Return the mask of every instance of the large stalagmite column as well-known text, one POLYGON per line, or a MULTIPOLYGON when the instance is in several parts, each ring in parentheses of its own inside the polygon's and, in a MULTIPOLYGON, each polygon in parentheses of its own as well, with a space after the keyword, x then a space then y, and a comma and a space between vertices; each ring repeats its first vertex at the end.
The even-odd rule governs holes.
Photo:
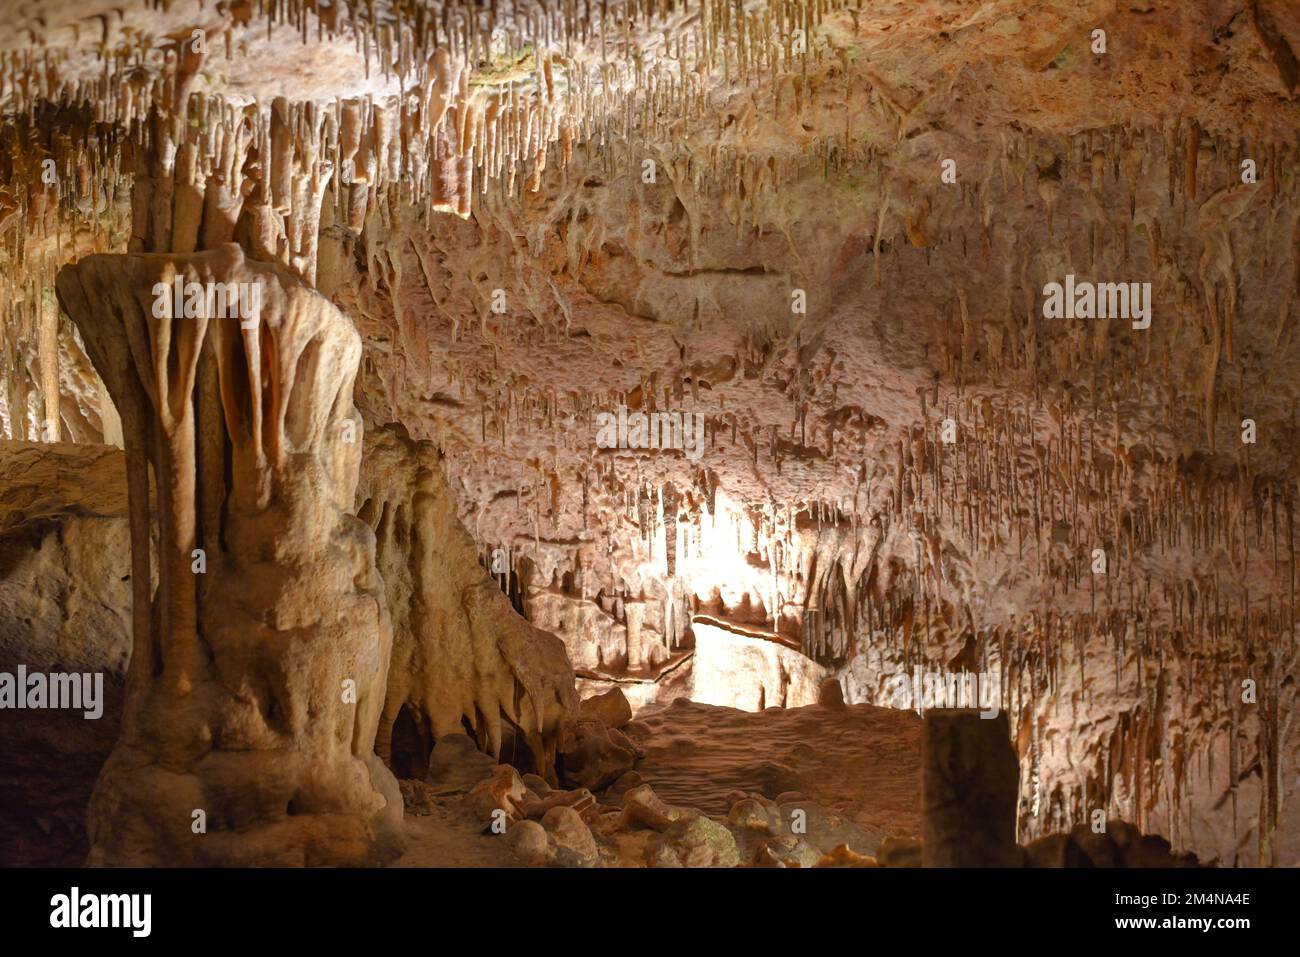
POLYGON ((38 348, 40 367, 41 390, 43 403, 42 441, 55 442, 60 441, 60 399, 58 353, 58 311, 54 303, 46 295, 42 295, 38 308, 39 333, 38 348))
POLYGON ((206 252, 90 256, 59 271, 58 300, 83 333, 88 351, 121 414, 126 443, 132 543, 133 643, 122 735, 96 786, 88 813, 93 864, 364 864, 381 862, 397 853, 402 804, 395 780, 373 752, 389 661, 391 630, 370 529, 351 513, 361 453, 361 423, 351 397, 362 344, 350 320, 283 265, 252 262, 233 243, 206 252), (260 289, 258 316, 175 316, 174 281, 206 293, 209 314, 214 289, 242 299, 260 289), (150 510, 150 466, 156 496, 150 510))
POLYGON ((1016 840, 1016 808, 1018 793, 1018 764, 1010 743, 1009 727, 1004 714, 989 719, 972 710, 934 710, 926 713, 922 733, 922 854, 924 867, 992 867, 1020 865, 1020 855, 1016 840))
POLYGON ((626 635, 627 669, 629 673, 638 672, 642 667, 643 662, 642 653, 642 628, 645 611, 645 603, 637 600, 625 600, 624 605, 626 624, 626 635))

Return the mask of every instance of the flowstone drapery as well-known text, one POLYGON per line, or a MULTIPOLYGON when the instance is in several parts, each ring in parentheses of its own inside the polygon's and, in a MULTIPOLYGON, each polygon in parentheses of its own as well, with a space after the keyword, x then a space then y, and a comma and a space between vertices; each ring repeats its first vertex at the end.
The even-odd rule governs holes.
POLYGON ((524 620, 478 562, 478 548, 458 518, 455 498, 442 473, 439 453, 431 442, 413 442, 398 430, 378 431, 366 444, 366 464, 358 493, 359 515, 376 530, 378 562, 394 617, 393 664, 375 748, 391 760, 392 731, 404 707, 411 716, 426 759, 435 738, 464 730, 463 721, 470 725, 481 748, 501 758, 503 736, 518 728, 539 772, 554 783, 556 751, 563 721, 577 709, 573 672, 561 640, 524 620))
POLYGON ((362 864, 383 862, 397 853, 402 805, 395 780, 373 751, 389 660, 391 628, 369 528, 350 512, 361 456, 361 423, 351 396, 362 344, 350 320, 282 265, 252 262, 234 244, 194 254, 91 255, 59 272, 58 298, 83 334, 90 355, 122 416, 126 445, 132 550, 133 646, 121 739, 101 775, 89 807, 90 861, 96 864, 362 864), (186 289, 206 289, 208 314, 215 289, 261 289, 257 316, 177 316, 171 293, 178 278, 186 289), (158 568, 151 568, 152 539, 157 539, 158 568), (150 466, 156 495, 151 520, 150 466))

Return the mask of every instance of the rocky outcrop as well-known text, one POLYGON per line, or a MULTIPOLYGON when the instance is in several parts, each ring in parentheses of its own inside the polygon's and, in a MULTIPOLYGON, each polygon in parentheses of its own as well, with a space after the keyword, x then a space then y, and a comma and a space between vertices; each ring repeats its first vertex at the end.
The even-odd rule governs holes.
POLYGON ((561 734, 559 746, 559 757, 562 778, 567 786, 597 790, 611 785, 634 767, 637 759, 641 754, 633 743, 617 728, 610 727, 598 719, 580 717, 566 723, 561 734))
POLYGON ((646 865, 650 867, 735 867, 741 862, 740 854, 734 837, 724 825, 697 813, 682 815, 662 833, 652 839, 646 850, 646 865))
POLYGON ((405 710, 423 755, 427 755, 435 738, 470 728, 482 749, 498 758, 504 735, 518 735, 530 750, 533 769, 552 780, 561 726, 578 705, 573 676, 562 642, 523 619, 478 561, 478 550, 458 518, 457 503, 441 471, 441 455, 431 442, 412 442, 399 427, 374 433, 366 440, 364 477, 357 491, 358 514, 375 530, 378 565, 394 623, 394 652, 375 748, 391 760, 394 727, 405 710))
POLYGON ((611 729, 621 729, 631 721, 633 715, 631 707, 623 691, 617 687, 608 691, 585 698, 579 703, 579 717, 598 720, 611 729))

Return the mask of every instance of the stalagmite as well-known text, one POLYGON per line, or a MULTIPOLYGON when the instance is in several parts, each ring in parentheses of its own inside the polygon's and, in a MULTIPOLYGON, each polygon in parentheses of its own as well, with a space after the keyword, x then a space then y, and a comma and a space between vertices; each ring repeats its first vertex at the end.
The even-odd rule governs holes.
POLYGON ((634 673, 642 669, 642 628, 645 612, 645 605, 642 601, 624 601, 624 610, 626 618, 626 643, 627 669, 629 673, 634 673))
POLYGON ((232 245, 201 253, 88 257, 58 275, 59 302, 76 322, 122 416, 127 452, 135 591, 134 642, 122 739, 100 778, 90 809, 91 861, 103 864, 360 864, 384 862, 396 853, 401 806, 395 782, 372 753, 392 639, 369 537, 350 511, 361 446, 344 441, 344 429, 358 426, 349 396, 361 348, 356 331, 335 308, 278 266, 253 263, 232 245), (257 283, 263 289, 259 326, 273 337, 249 336, 236 320, 156 316, 146 291, 175 277, 194 283, 257 283), (151 597, 149 469, 157 491, 158 589, 151 597), (205 811, 212 828, 202 835, 190 831, 194 808, 205 811), (202 575, 192 571, 193 549, 203 549, 208 566, 202 575), (261 801, 248 803, 242 785, 258 780, 261 801), (231 457, 228 475, 211 465, 224 447, 231 457), (262 398, 266 379, 288 386, 262 398))
POLYGON ((1017 762, 1009 744, 1009 732, 1005 714, 988 721, 975 711, 932 711, 926 715, 922 743, 923 780, 922 853, 924 866, 991 867, 1019 866, 1020 861, 1016 838, 1017 762))

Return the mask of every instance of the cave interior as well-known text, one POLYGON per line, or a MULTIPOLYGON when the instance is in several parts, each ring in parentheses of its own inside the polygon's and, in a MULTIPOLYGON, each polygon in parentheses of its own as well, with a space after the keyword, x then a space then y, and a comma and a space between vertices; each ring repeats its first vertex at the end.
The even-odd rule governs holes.
POLYGON ((1297 581, 1300 361, 1300 5, 1284 0, 286 0, 0 0, 0 864, 11 866, 774 867, 1267 867, 1300 865, 1297 581))

